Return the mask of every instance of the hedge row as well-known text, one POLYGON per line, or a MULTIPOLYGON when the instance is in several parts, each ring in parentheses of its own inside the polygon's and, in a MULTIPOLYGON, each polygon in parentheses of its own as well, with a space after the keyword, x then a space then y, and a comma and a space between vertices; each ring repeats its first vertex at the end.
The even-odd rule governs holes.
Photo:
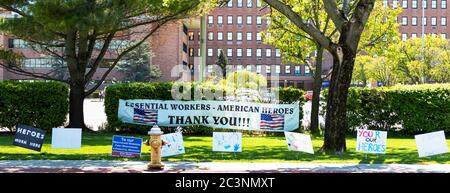
MULTIPOLYGON (((115 132, 140 133, 144 133, 149 130, 149 126, 143 126, 123 123, 117 118, 118 111, 119 99, 146 99, 169 100, 173 100, 171 93, 173 83, 127 83, 125 84, 118 84, 107 87, 105 101, 105 112, 107 116, 108 125, 108 129, 115 132)), ((282 103, 291 103, 295 101, 300 101, 300 105, 304 105, 303 91, 295 88, 283 88, 279 90, 279 95, 282 103)), ((184 129, 186 134, 200 135, 209 135, 213 129, 202 126, 192 126, 184 129)), ((195 92, 191 92, 192 96, 196 92, 198 92, 199 85, 194 84, 191 88, 195 92)), ((162 128, 169 132, 172 131, 168 128, 162 128)), ((300 121, 302 118, 302 112, 300 112, 300 121)), ((185 86, 190 83, 184 83, 185 86)), ((222 91, 224 89, 216 89, 222 91)))
POLYGON ((441 130, 450 131, 450 84, 437 84, 435 85, 403 86, 384 88, 371 89, 363 88, 354 88, 350 89, 347 105, 347 112, 349 127, 353 129, 363 127, 371 129, 393 131, 403 134, 416 134, 425 132, 429 132, 441 130))
POLYGON ((0 127, 7 128, 11 130, 18 124, 25 124, 48 130, 55 127, 61 126, 65 123, 69 105, 68 104, 68 87, 61 83, 53 82, 32 82, 0 81, 0 127))

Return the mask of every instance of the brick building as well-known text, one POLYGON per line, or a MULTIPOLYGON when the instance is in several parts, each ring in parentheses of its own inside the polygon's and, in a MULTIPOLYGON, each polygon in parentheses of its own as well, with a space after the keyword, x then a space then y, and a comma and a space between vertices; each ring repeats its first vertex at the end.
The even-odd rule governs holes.
MULTIPOLYGON (((230 0, 228 4, 223 7, 218 7, 206 16, 206 61, 207 67, 215 63, 220 49, 229 57, 229 70, 240 70, 244 69, 266 75, 278 74, 281 86, 291 86, 308 89, 312 89, 312 79, 310 70, 303 64, 284 63, 279 49, 264 44, 260 32, 266 29, 270 22, 263 17, 269 12, 269 8, 261 6, 261 0, 230 0)), ((160 66, 163 76, 157 81, 174 81, 179 79, 178 75, 172 76, 172 68, 177 65, 185 65, 193 70, 197 70, 201 58, 200 53, 200 18, 192 18, 169 23, 160 28, 149 40, 153 54, 151 64, 160 66)), ((400 33, 403 40, 413 37, 421 37, 422 29, 422 0, 382 0, 383 6, 402 7, 403 11, 397 20, 400 24, 400 33)), ((425 34, 435 34, 447 38, 450 33, 450 28, 447 27, 447 20, 450 16, 450 12, 447 11, 447 0, 426 0, 424 5, 426 5, 424 18, 425 34)), ((0 43, 2 47, 24 53, 27 58, 24 64, 27 68, 42 72, 48 71, 52 68, 45 63, 49 60, 43 57, 38 53, 26 47, 24 41, 5 36, 0 33, 0 43)), ((4 69, 0 68, 0 80, 11 79, 19 80, 31 78, 13 74, 4 69)), ((322 74, 326 74, 330 70, 332 63, 331 58, 326 56, 322 74)), ((106 80, 114 79, 119 80, 123 79, 123 74, 114 70, 106 80)), ((12 13, 1 12, 0 17, 15 17, 12 13)), ((99 79, 102 72, 107 68, 100 68, 94 79, 99 79)))

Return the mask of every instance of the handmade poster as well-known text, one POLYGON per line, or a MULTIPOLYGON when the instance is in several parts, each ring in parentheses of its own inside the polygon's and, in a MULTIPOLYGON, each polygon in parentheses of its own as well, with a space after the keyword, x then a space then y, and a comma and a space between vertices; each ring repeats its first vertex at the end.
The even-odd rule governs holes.
POLYGON ((16 133, 14 138, 13 145, 40 152, 41 151, 44 140, 46 133, 44 130, 25 125, 17 125, 16 128, 16 133))
POLYGON ((213 151, 218 152, 242 152, 242 133, 234 132, 214 132, 213 135, 213 151))
POLYGON ((52 148, 71 149, 80 149, 81 147, 82 133, 82 129, 80 128, 53 128, 52 133, 52 148))
POLYGON ((372 130, 358 129, 357 132, 357 138, 356 151, 359 152, 369 153, 380 154, 385 154, 386 152, 387 131, 380 131, 372 130))
POLYGON ((113 136, 112 143, 112 156, 117 157, 124 157, 137 158, 141 156, 142 144, 142 138, 138 138, 123 136, 113 136))
POLYGON ((185 152, 185 150, 183 142, 183 137, 181 132, 178 132, 174 133, 161 135, 161 139, 168 144, 162 146, 161 150, 162 152, 161 158, 162 157, 166 157, 175 155, 184 154, 185 152))
POLYGON ((419 155, 419 157, 423 157, 441 154, 447 153, 448 151, 448 147, 447 145, 444 131, 439 131, 435 132, 427 133, 425 134, 415 135, 416 143, 419 155))
POLYGON ((312 154, 314 154, 313 146, 312 143, 310 135, 303 134, 299 133, 289 132, 285 132, 286 141, 288 146, 288 149, 291 151, 295 151, 304 152, 312 154))
POLYGON ((253 130, 276 131, 280 132, 296 130, 299 126, 299 104, 267 104, 244 102, 218 101, 183 101, 139 100, 119 100, 118 118, 126 123, 145 125, 150 125, 169 126, 174 127, 179 126, 202 125, 216 128, 253 130))

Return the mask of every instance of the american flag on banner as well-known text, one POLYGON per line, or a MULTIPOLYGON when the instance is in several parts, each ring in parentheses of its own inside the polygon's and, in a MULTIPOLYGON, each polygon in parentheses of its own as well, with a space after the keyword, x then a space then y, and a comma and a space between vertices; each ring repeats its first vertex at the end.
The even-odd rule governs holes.
POLYGON ((282 114, 261 114, 261 116, 260 129, 275 130, 283 130, 284 128, 284 115, 282 114))
POLYGON ((137 123, 150 124, 157 124, 157 122, 158 110, 145 109, 134 108, 134 112, 133 121, 137 123))

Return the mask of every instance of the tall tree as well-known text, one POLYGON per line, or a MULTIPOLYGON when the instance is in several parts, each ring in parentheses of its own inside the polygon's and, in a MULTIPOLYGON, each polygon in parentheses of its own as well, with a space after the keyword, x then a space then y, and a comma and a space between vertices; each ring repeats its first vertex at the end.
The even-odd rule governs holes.
POLYGON ((338 38, 334 39, 328 34, 324 34, 315 26, 310 17, 304 15, 306 14, 296 7, 306 2, 303 0, 290 0, 286 1, 274 0, 263 0, 269 5, 284 15, 300 29, 307 34, 318 44, 324 47, 333 57, 333 67, 328 98, 326 114, 325 139, 322 150, 338 153, 346 151, 345 133, 348 127, 346 116, 346 105, 348 90, 350 86, 354 64, 363 31, 375 4, 375 0, 323 0, 324 9, 326 18, 330 18, 335 27, 335 32, 338 38))
MULTIPOLYGON (((319 121, 320 94, 322 85, 322 58, 324 50, 322 45, 315 42, 311 36, 295 25, 285 16, 276 10, 272 10, 269 16, 272 22, 265 34, 265 42, 281 49, 283 54, 284 59, 290 62, 306 64, 312 70, 314 79, 312 108, 311 113, 311 131, 314 132, 318 129, 319 121), (314 50, 316 54, 311 54, 314 50)), ((395 19, 401 11, 401 9, 393 9, 389 7, 376 6, 367 23, 365 31, 361 38, 361 45, 358 49, 359 55, 374 54, 378 53, 389 44, 397 40, 398 32, 398 25, 395 21, 395 19)), ((309 18, 310 22, 325 35, 334 40, 338 38, 335 27, 327 15, 322 1, 302 1, 296 4, 294 8, 297 12, 301 12, 304 18, 309 18)))
POLYGON ((203 0, 114 0, 110 1, 96 0, 0 0, 0 8, 18 14, 19 17, 5 19, 0 22, 0 31, 28 42, 39 52, 62 62, 69 73, 68 79, 60 79, 52 73, 38 73, 26 68, 19 62, 15 61, 1 62, 2 66, 15 73, 44 79, 61 81, 67 83, 70 87, 70 98, 69 123, 68 127, 88 129, 84 123, 83 106, 84 98, 96 90, 124 56, 147 40, 158 28, 168 22, 184 18, 197 13, 201 10, 206 11, 216 5, 217 1, 203 0), (87 91, 86 87, 105 58, 112 59, 107 71, 101 76, 101 80, 92 88, 87 91), (128 39, 132 34, 134 39, 131 44, 116 50, 109 49, 110 45, 114 39, 128 39))
POLYGON ((126 75, 125 80, 132 82, 146 82, 153 81, 161 77, 162 73, 159 67, 155 65, 150 64, 150 59, 153 54, 150 49, 149 43, 144 43, 132 51, 127 54, 124 58, 123 62, 120 62, 118 66, 118 70, 122 72, 126 75))
POLYGON ((217 59, 216 64, 217 65, 221 68, 222 72, 222 75, 224 79, 227 77, 227 73, 228 59, 224 53, 223 49, 220 49, 220 52, 217 59))

